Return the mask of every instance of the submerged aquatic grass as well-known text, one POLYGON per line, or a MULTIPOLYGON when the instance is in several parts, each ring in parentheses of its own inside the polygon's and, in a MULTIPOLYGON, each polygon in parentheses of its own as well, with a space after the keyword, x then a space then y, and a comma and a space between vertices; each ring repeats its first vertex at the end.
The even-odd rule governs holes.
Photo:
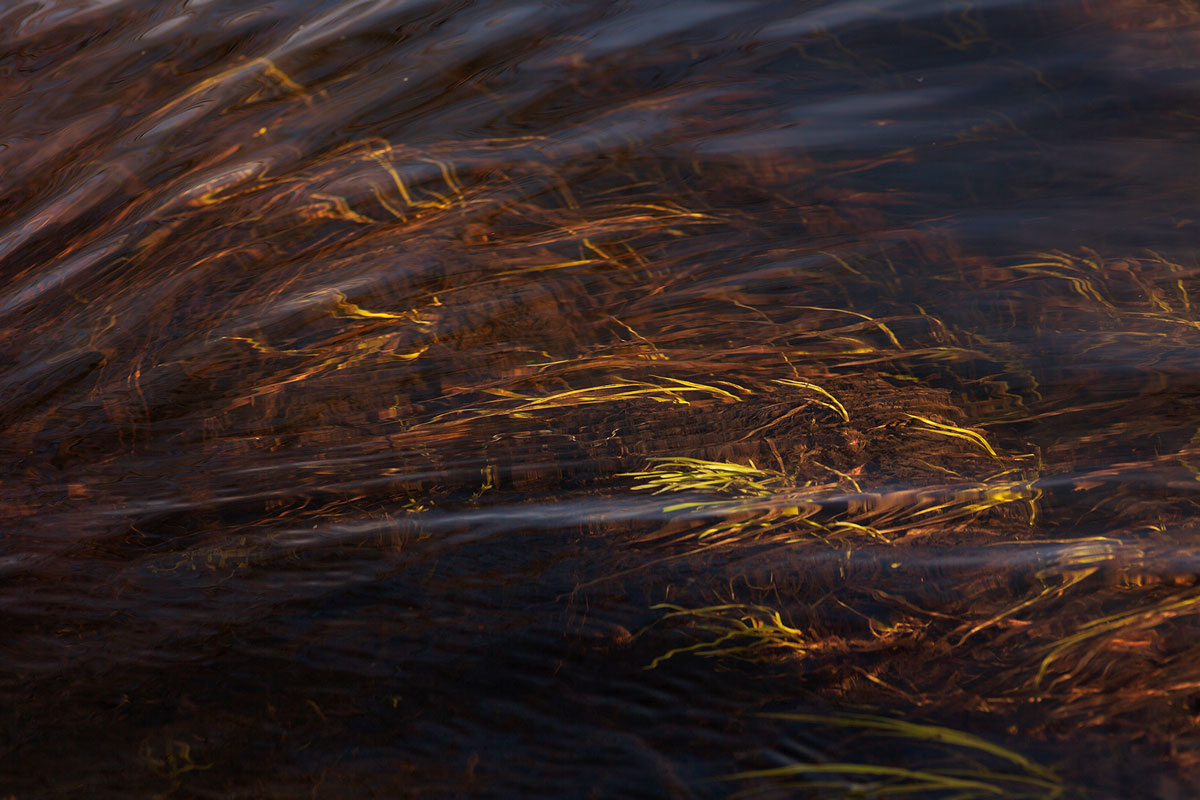
MULTIPOLYGON (((874 761, 800 764, 745 771, 724 776, 720 780, 758 783, 762 788, 786 786, 819 796, 870 797, 919 796, 969 798, 1062 798, 1072 792, 1054 771, 1009 748, 973 734, 943 726, 869 714, 844 714, 764 713, 763 718, 803 724, 810 732, 843 729, 853 732, 855 750, 882 759, 895 756, 895 749, 924 749, 928 766, 913 768, 874 761), (874 742, 875 736, 889 743, 874 742)), ((737 793, 741 796, 752 796, 761 792, 749 787, 737 793)))
POLYGON ((845 4, 556 4, 202 3, 175 10, 121 1, 2 12, 0 173, 1 600, 7 625, 0 695, 0 786, 18 798, 88 788, 95 796, 574 795, 1053 797, 1196 794, 1200 771, 1196 733, 1198 421, 1194 359, 1200 342, 1190 95, 1192 2, 895 5, 882 14, 845 4), (759 710, 800 707, 826 713, 756 716, 759 710))
POLYGON ((779 611, 771 608, 741 604, 727 604, 695 609, 687 609, 669 604, 658 604, 652 609, 668 611, 661 617, 660 622, 684 618, 696 628, 707 634, 715 634, 717 638, 673 649, 653 660, 645 669, 654 669, 664 662, 676 656, 687 653, 702 657, 731 656, 749 658, 761 658, 768 652, 782 651, 792 655, 803 655, 806 649, 806 636, 804 632, 784 622, 779 611))
POLYGON ((633 478, 644 482, 631 487, 635 490, 652 490, 653 495, 668 492, 713 492, 723 494, 757 497, 767 496, 788 486, 787 477, 778 471, 760 469, 751 461, 749 466, 725 462, 716 462, 684 457, 664 457, 651 460, 642 472, 622 473, 617 476, 633 478))

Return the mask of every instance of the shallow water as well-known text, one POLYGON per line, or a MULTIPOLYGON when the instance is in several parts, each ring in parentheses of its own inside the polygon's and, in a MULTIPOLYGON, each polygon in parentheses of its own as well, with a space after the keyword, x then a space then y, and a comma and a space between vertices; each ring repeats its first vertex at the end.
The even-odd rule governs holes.
POLYGON ((1195 212, 1200 195, 1200 11, 1191 0, 1024 2, 302 2, 48 0, 0 6, 0 791, 25 797, 724 797, 729 796, 1188 797, 1200 790, 1197 500, 1200 496, 1200 287, 1195 212))

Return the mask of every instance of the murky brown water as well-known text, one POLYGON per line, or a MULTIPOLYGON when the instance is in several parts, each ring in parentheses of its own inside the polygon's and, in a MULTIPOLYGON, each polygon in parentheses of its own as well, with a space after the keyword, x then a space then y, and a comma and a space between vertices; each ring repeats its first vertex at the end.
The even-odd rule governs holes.
POLYGON ((1200 221, 1200 10, 1192 0, 1036 2, 522 2, 16 0, 0 9, 0 797, 1114 797, 1190 797, 1200 791, 1200 369, 1200 221))

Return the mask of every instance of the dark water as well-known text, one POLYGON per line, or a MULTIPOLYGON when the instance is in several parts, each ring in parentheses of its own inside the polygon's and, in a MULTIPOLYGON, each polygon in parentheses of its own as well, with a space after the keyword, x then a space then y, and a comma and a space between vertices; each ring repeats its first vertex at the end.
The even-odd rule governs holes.
POLYGON ((1200 791, 1200 528, 1200 265, 1200 7, 1190 0, 775 2, 531 2, 11 0, 0 16, 0 797, 1189 797, 1200 791))

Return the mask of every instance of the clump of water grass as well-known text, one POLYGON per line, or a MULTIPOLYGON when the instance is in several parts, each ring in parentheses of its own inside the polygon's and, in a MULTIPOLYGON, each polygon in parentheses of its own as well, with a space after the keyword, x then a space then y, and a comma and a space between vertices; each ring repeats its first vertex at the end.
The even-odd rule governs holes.
POLYGON ((811 727, 853 731, 858 749, 875 757, 862 760, 788 764, 784 766, 749 770, 722 776, 721 781, 753 781, 758 785, 738 793, 746 797, 768 789, 786 788, 806 792, 806 796, 872 798, 911 796, 946 798, 1007 798, 1011 800, 1052 800, 1065 796, 1070 789, 1055 772, 1018 752, 968 732, 942 726, 868 714, 836 714, 770 713, 762 717, 804 724, 811 727), (905 764, 885 763, 885 756, 894 749, 887 742, 903 745, 905 764))
POLYGON ((685 618, 700 634, 716 637, 689 645, 675 648, 654 659, 645 669, 654 669, 664 662, 684 653, 706 658, 728 656, 759 661, 767 651, 802 656, 811 645, 808 635, 800 629, 784 621, 780 611, 764 606, 739 603, 729 603, 702 608, 690 609, 671 604, 659 604, 651 607, 656 610, 662 609, 667 611, 657 623, 685 618))
POLYGON ((1102 648, 1101 642, 1114 640, 1123 636, 1132 639, 1175 617, 1197 614, 1200 610, 1200 595, 1193 594, 1164 601, 1146 608, 1134 608, 1101 617, 1083 624, 1074 632, 1047 645, 1033 680, 1034 688, 1041 688, 1048 672, 1057 664, 1065 660, 1071 654, 1075 655, 1075 669, 1065 668, 1053 683, 1057 683, 1071 679, 1075 672, 1091 661, 1102 648))
POLYGON ((791 487, 787 476, 775 470, 758 468, 752 460, 748 466, 729 462, 721 462, 685 457, 662 457, 650 459, 646 468, 641 471, 619 474, 618 477, 628 477, 643 481, 631 488, 659 494, 674 492, 709 492, 742 497, 766 497, 791 487))

